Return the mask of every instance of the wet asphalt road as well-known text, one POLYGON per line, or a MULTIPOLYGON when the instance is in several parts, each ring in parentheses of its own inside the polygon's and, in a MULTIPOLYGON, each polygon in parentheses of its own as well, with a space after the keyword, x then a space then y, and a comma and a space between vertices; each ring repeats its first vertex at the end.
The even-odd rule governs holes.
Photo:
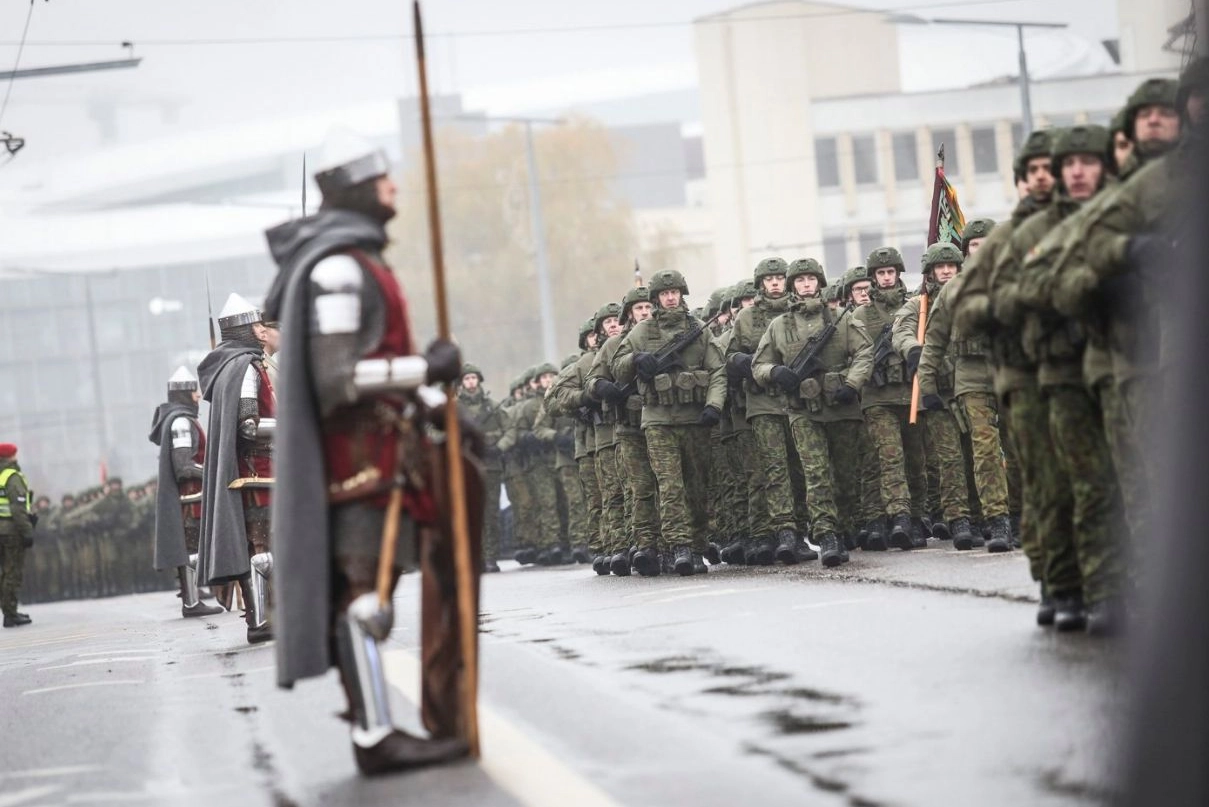
MULTIPOLYGON (((248 647, 237 615, 182 621, 170 593, 29 607, 34 626, 0 632, 0 806, 74 804, 185 805, 695 805, 1077 805, 1103 802, 1114 731, 1125 698, 1116 645, 1042 631, 1033 625, 1032 587, 1020 554, 958 553, 934 542, 929 551, 855 555, 852 564, 832 572, 817 567, 716 570, 705 578, 597 578, 585 567, 508 569, 485 579, 482 653, 483 762, 370 781, 355 775, 345 726, 332 716, 344 706, 334 674, 286 692, 274 687, 272 646, 248 647)), ((395 722, 414 728, 416 579, 404 579, 397 596, 398 624, 384 655, 396 690, 395 722)))

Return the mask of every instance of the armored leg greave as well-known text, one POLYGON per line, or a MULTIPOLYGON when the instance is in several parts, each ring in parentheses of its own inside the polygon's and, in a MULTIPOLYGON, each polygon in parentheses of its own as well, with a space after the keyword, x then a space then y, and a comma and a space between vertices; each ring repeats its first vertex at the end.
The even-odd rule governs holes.
POLYGON ((273 566, 273 558, 271 553, 266 551, 253 555, 250 560, 251 567, 250 594, 250 601, 245 604, 250 614, 249 627, 260 627, 267 623, 268 615, 270 588, 270 582, 273 566))
POLYGON ((375 593, 367 593, 356 598, 344 614, 337 617, 335 626, 340 672, 349 693, 354 724, 353 740, 356 745, 367 748, 378 743, 394 730, 390 716, 388 692, 372 621, 379 612, 379 603, 375 593))

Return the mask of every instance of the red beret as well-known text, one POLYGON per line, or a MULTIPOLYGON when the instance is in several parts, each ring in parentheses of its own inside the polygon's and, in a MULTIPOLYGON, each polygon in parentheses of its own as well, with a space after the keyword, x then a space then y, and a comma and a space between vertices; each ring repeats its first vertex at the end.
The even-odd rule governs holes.
POLYGON ((15 444, 7 443, 0 443, 0 458, 8 458, 15 457, 17 453, 17 447, 15 444))

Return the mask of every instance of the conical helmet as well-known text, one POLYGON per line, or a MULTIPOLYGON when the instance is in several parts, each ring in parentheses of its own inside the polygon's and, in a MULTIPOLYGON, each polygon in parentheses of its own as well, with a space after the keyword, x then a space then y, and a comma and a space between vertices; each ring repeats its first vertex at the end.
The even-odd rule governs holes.
POLYGON ((260 310, 238 294, 232 292, 218 315, 217 322, 220 329, 227 329, 262 321, 262 315, 260 310))
POLYGON ((167 384, 167 389, 169 392, 176 391, 193 391, 199 388, 198 379, 183 365, 178 367, 170 377, 167 384))
POLYGON ((321 148, 319 163, 314 178, 321 192, 326 196, 345 190, 368 180, 389 174, 390 163, 385 153, 363 137, 348 129, 340 128, 329 133, 321 148))

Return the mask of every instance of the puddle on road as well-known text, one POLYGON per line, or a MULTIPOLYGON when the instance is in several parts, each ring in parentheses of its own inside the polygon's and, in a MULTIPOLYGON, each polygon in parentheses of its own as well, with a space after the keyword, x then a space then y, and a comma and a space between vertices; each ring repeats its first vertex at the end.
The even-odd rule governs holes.
POLYGON ((258 706, 238 706, 233 708, 235 712, 242 714, 248 714, 253 713, 258 711, 258 706))
POLYGON ((790 709, 782 709, 763 712, 760 717, 775 727, 779 733, 787 735, 825 732, 846 729, 851 727, 852 723, 840 720, 829 720, 817 716, 797 714, 790 709))

